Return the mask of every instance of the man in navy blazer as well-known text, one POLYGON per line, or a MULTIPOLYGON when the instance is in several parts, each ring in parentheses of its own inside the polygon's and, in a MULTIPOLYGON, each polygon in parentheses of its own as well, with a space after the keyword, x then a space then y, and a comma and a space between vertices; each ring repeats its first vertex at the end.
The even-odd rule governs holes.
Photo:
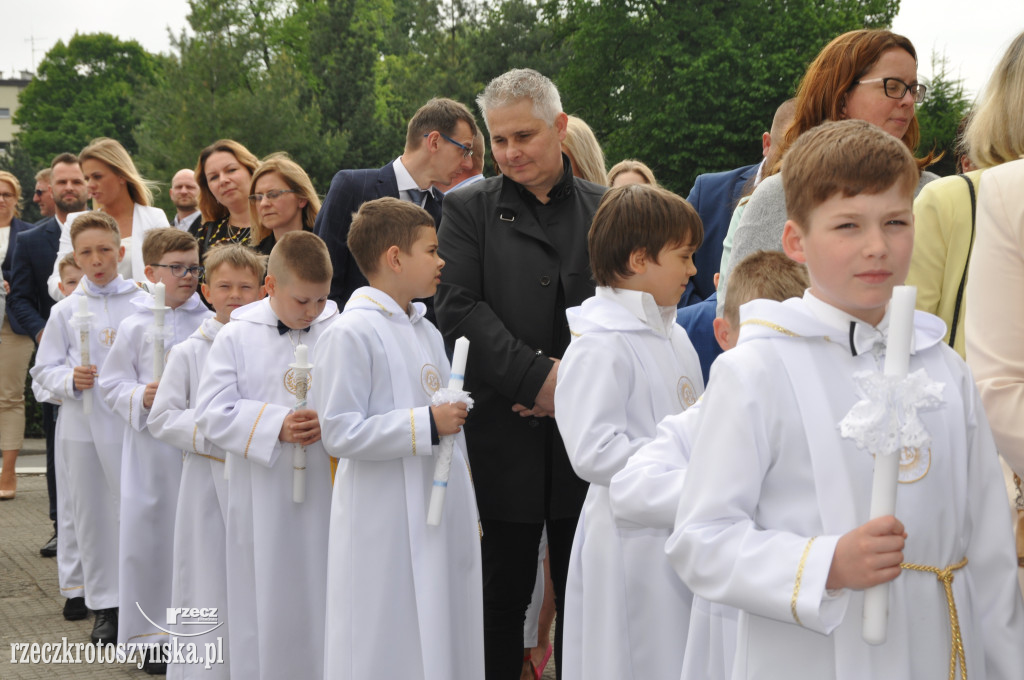
POLYGON ((682 307, 694 304, 706 299, 717 290, 713 280, 720 268, 724 241, 728 233, 729 225, 736 205, 744 195, 749 195, 762 177, 764 167, 768 167, 774 160, 770 157, 773 137, 781 141, 791 121, 795 107, 795 99, 789 99, 778 107, 773 118, 771 130, 762 134, 762 161, 758 163, 722 172, 701 174, 697 177, 687 199, 697 211, 705 228, 703 242, 693 258, 698 271, 688 285, 678 305, 682 307))
POLYGON ((715 292, 714 275, 718 272, 722 255, 722 244, 727 232, 733 211, 748 184, 752 186, 761 163, 757 163, 728 171, 702 174, 697 177, 687 199, 697 211, 704 228, 703 243, 693 257, 697 273, 690 281, 678 305, 682 307, 701 302, 715 292))
MULTIPOLYGON (((12 237, 14 244, 11 277, 11 293, 8 299, 8 311, 14 331, 30 337, 38 344, 54 301, 48 293, 47 284, 57 254, 62 225, 69 213, 83 211, 89 193, 75 154, 65 153, 57 156, 52 163, 51 189, 55 206, 55 214, 35 226, 12 237)), ((42 406, 43 424, 47 445, 47 479, 51 518, 54 522, 55 536, 39 551, 45 556, 54 556, 56 552, 56 506, 57 496, 54 472, 54 434, 57 408, 45 402, 42 406)))
POLYGON ((333 178, 327 195, 315 222, 315 232, 326 242, 334 270, 329 297, 343 308, 354 290, 368 284, 347 248, 347 238, 353 214, 364 202, 384 197, 392 197, 416 203, 427 210, 434 217, 435 227, 440 221, 442 195, 431 188, 433 183, 448 187, 456 177, 471 167, 472 148, 477 129, 474 116, 465 105, 450 99, 434 98, 421 107, 409 121, 404 154, 380 169, 341 170, 333 178))

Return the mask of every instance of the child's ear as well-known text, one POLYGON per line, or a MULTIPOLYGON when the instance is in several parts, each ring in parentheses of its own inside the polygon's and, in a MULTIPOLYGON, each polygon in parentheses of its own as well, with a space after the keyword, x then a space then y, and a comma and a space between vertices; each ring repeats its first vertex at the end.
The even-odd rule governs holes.
POLYGON ((791 259, 802 264, 806 264, 806 256, 804 250, 804 235, 793 220, 788 220, 785 224, 782 236, 782 244, 785 254, 791 259))
POLYGON ((258 299, 262 299, 267 295, 267 291, 265 285, 259 287, 258 295, 258 299))
POLYGON ((393 271, 397 272, 401 271, 401 249, 396 245, 389 247, 383 256, 387 267, 393 271))
POLYGON ((646 250, 642 248, 639 248, 632 251, 629 256, 628 265, 633 274, 643 274, 646 270, 648 259, 646 250))
POLYGON ((118 255, 118 260, 116 260, 120 263, 123 259, 125 255, 125 247, 126 246, 123 245, 119 246, 118 255))
POLYGON ((68 292, 67 294, 66 288, 63 282, 58 282, 58 288, 62 295, 66 296, 67 298, 68 292))
POLYGON ((721 317, 716 317, 713 321, 714 336, 720 347, 723 351, 727 351, 731 349, 735 346, 735 342, 733 342, 731 324, 725 319, 721 317))
MULTIPOLYGON (((144 269, 144 273, 147 279, 152 283, 157 283, 154 267, 151 265, 146 265, 144 269)), ((123 252, 123 246, 122 249, 123 252)))
POLYGON ((208 300, 210 291, 209 285, 206 283, 200 283, 200 287, 203 297, 208 300))
POLYGON ((265 279, 264 288, 265 292, 272 297, 276 294, 276 288, 277 284, 276 279, 273 275, 268 274, 265 279))

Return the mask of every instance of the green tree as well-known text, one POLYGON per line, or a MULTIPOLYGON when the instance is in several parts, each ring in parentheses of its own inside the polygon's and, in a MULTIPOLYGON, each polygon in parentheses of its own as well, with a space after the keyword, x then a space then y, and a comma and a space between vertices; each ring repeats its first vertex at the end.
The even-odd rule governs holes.
POLYGON ((610 162, 633 156, 651 165, 660 181, 675 191, 686 192, 698 173, 732 168, 758 160, 760 149, 759 134, 768 128, 776 106, 792 95, 805 67, 829 40, 848 29, 889 25, 898 8, 898 0, 794 0, 784 3, 764 3, 759 0, 705 0, 696 4, 662 0, 561 0, 562 34, 572 56, 557 77, 566 110, 584 118, 595 131, 610 162))
POLYGON ((943 176, 955 173, 957 152, 956 147, 958 126, 970 109, 971 103, 964 91, 962 79, 953 77, 949 70, 947 56, 933 53, 931 61, 933 77, 927 82, 928 90, 925 99, 916 110, 921 132, 921 137, 919 153, 924 153, 930 149, 944 154, 940 160, 927 169, 943 176))
POLYGON ((76 35, 66 44, 59 40, 39 64, 38 75, 21 93, 14 121, 21 127, 16 139, 30 156, 35 166, 44 166, 58 153, 68 151, 78 152, 94 137, 108 136, 118 140, 133 154, 138 148, 132 132, 139 120, 134 109, 134 101, 140 90, 156 80, 158 60, 134 40, 124 41, 105 33, 76 35))
POLYGON ((300 68, 306 56, 290 46, 296 25, 308 20, 290 3, 262 0, 254 2, 211 0, 191 3, 190 26, 193 32, 184 32, 173 40, 174 54, 163 60, 157 82, 143 92, 138 105, 141 121, 136 129, 141 151, 140 166, 148 176, 168 180, 180 167, 195 167, 200 150, 219 138, 235 139, 259 157, 275 151, 286 151, 307 171, 320 191, 324 191, 346 147, 346 136, 325 128, 322 114, 310 88, 311 76, 300 68))

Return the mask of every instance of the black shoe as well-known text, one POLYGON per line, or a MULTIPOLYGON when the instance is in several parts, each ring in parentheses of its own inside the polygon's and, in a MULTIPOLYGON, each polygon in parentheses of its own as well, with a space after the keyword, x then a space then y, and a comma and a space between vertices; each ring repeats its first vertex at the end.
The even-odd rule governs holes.
POLYGON ((55 557, 57 554, 57 534, 55 531, 51 538, 39 551, 41 556, 46 557, 55 557))
POLYGON ((117 639, 118 625, 118 607, 105 609, 96 610, 94 626, 90 638, 93 644, 115 644, 117 639))
POLYGON ((65 620, 72 621, 81 620, 86 618, 89 611, 85 603, 84 597, 67 598, 63 610, 63 615, 65 620))
POLYGON ((149 675, 166 675, 167 671, 167 664, 163 662, 157 662, 146 660, 143 665, 142 670, 149 675))

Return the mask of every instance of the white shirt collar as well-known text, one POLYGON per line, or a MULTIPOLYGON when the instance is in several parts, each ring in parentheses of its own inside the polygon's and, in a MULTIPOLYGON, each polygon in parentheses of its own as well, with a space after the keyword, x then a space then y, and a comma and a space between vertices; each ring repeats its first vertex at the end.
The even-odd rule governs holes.
POLYGON ((420 188, 402 162, 401 156, 393 161, 393 168, 395 173, 397 185, 400 192, 415 189, 420 190, 420 188))
POLYGON ((662 336, 668 336, 676 319, 676 307, 659 307, 650 293, 640 291, 601 286, 596 288, 595 295, 599 298, 615 302, 625 308, 644 324, 662 336))

